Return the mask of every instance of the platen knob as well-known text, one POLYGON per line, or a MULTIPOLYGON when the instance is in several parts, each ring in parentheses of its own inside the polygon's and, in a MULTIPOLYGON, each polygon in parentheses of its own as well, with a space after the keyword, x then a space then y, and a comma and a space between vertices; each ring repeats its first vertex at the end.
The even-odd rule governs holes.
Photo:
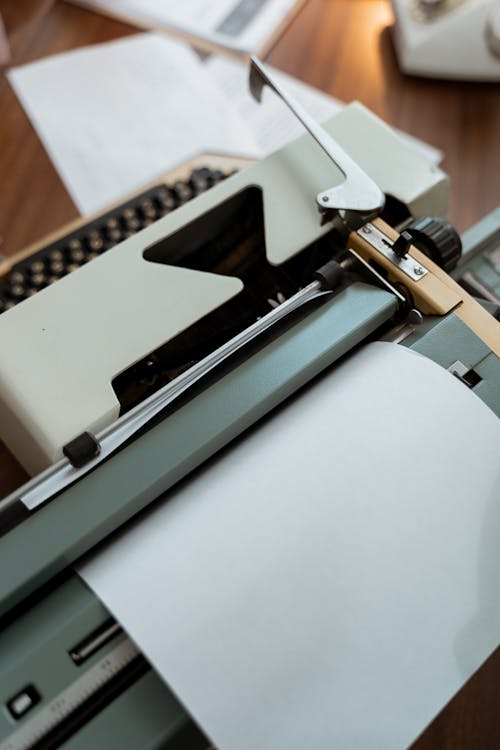
POLYGON ((406 229, 412 237, 414 245, 448 273, 454 269, 462 255, 462 244, 460 236, 451 224, 439 217, 424 217, 411 223, 406 229))

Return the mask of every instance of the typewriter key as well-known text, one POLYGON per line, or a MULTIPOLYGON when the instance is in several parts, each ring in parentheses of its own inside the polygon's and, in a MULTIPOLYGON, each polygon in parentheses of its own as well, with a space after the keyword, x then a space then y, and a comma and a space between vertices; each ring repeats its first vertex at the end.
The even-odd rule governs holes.
POLYGON ((10 275, 8 280, 11 285, 18 284, 24 284, 25 280, 25 276, 22 272, 18 271, 13 271, 10 275))
POLYGON ((206 191, 211 185, 211 183, 206 175, 197 175, 194 172, 191 179, 191 183, 194 191, 196 195, 206 191))
POLYGON ((22 299, 26 296, 27 290, 25 286, 21 284, 12 284, 9 290, 10 295, 14 300, 18 301, 22 299))
POLYGON ((65 267, 64 263, 60 260, 59 260, 51 263, 50 262, 49 269, 49 273, 53 276, 60 276, 64 273, 65 269, 65 267))
POLYGON ((180 203, 184 203, 190 200, 193 196, 193 191, 189 184, 185 182, 180 181, 173 184, 173 190, 174 194, 177 198, 180 203))
POLYGON ((140 208, 142 212, 145 219, 152 219, 156 218, 156 210, 152 201, 148 199, 144 199, 140 204, 140 208))
POLYGON ((161 188, 158 192, 156 196, 157 200, 160 205, 161 209, 165 212, 172 210, 176 207, 177 203, 172 194, 167 188, 161 188))
POLYGON ((70 252, 72 251, 81 250, 82 248, 82 243, 80 239, 76 238, 71 238, 68 243, 68 247, 70 252))
POLYGON ((134 233, 138 231, 141 227, 141 223, 139 219, 137 217, 133 217, 129 219, 127 219, 125 223, 126 229, 134 233))
POLYGON ((31 278, 31 287, 38 290, 46 286, 47 282, 47 276, 43 273, 35 273, 31 278))
POLYGON ((117 228, 119 225, 118 219, 115 217, 110 217, 106 220, 105 225, 105 229, 110 230, 117 228))
POLYGON ((69 251, 69 257, 72 263, 83 263, 86 258, 86 254, 82 248, 77 248, 69 251))
POLYGON ((212 171, 207 167, 201 167, 201 168, 194 170, 191 175, 191 181, 193 184, 197 184, 210 186, 212 183, 212 171))
POLYGON ((48 259, 50 263, 59 262, 63 261, 64 257, 64 252, 60 249, 53 249, 48 255, 48 259))
POLYGON ((35 275, 43 272, 45 267, 43 261, 39 260, 36 260, 31 263, 28 268, 31 274, 35 275))
POLYGON ((226 176, 221 170, 215 169, 211 171, 211 176, 213 183, 216 183, 221 181, 226 178, 224 177, 226 176))
POLYGON ((94 231, 89 234, 88 239, 88 245, 91 250, 95 252, 101 251, 104 247, 104 243, 102 238, 98 232, 94 231))
POLYGON ((124 208, 122 214, 123 219, 126 221, 136 218, 136 212, 134 208, 129 206, 129 207, 124 208))
POLYGON ((112 245, 116 244, 121 241, 122 237, 123 237, 122 232, 119 228, 113 228, 115 229, 108 230, 108 238, 110 242, 112 245))

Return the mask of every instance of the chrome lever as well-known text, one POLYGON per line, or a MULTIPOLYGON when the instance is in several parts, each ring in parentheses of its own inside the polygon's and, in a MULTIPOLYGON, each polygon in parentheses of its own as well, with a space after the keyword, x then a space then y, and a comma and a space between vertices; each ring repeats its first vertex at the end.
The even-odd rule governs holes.
POLYGON ((267 68, 256 57, 251 57, 250 66, 249 84, 250 90, 255 99, 260 102, 263 88, 266 84, 282 99, 292 112, 313 137, 327 155, 344 175, 344 183, 321 192, 315 197, 321 210, 335 209, 365 214, 375 211, 384 206, 385 196, 379 187, 308 112, 288 93, 275 81, 267 68))

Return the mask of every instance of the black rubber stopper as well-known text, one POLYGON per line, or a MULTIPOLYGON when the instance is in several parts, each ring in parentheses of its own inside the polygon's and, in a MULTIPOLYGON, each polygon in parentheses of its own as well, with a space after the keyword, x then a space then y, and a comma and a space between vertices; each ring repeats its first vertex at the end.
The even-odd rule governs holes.
POLYGON ((338 286, 342 282, 344 271, 341 265, 336 260, 330 260, 316 271, 313 276, 314 279, 320 282, 322 289, 327 290, 332 290, 338 286))
POLYGON ((84 432, 66 444, 62 449, 64 454, 75 468, 81 468, 100 453, 100 444, 93 435, 88 432, 84 432))

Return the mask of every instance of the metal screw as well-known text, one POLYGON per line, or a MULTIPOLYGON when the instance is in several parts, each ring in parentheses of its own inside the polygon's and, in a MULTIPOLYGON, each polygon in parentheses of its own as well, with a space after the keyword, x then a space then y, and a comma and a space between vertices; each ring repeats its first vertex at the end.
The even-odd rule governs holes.
POLYGON ((364 234, 371 234, 372 230, 369 226, 366 225, 362 227, 361 230, 364 234))
POLYGON ((415 266, 413 269, 414 273, 418 276, 422 276, 424 274, 424 270, 423 268, 419 266, 415 266))
POLYGON ((329 198, 328 196, 324 196, 323 195, 322 200, 324 203, 328 203, 329 202, 329 198))

